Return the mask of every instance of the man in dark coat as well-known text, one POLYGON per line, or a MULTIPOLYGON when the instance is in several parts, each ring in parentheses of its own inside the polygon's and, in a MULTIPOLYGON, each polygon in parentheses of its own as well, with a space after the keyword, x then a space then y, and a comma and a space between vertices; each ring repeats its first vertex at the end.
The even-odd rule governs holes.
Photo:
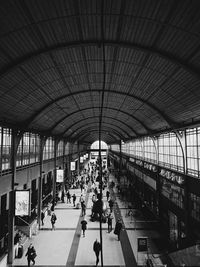
POLYGON ((45 215, 43 211, 41 211, 41 217, 42 227, 44 225, 44 221, 45 215))
POLYGON ((81 222, 83 234, 83 237, 85 237, 85 231, 87 228, 87 222, 84 218, 81 222))
POLYGON ((110 199, 108 203, 109 203, 110 211, 112 214, 114 203, 112 199, 110 199))
POLYGON ((96 257, 96 266, 98 266, 99 260, 99 254, 101 250, 101 246, 100 241, 99 243, 97 239, 96 239, 93 245, 93 249, 95 253, 96 257))
POLYGON ((31 243, 28 248, 27 252, 25 256, 27 256, 28 266, 30 266, 30 262, 32 261, 34 266, 35 264, 35 257, 37 256, 36 253, 35 249, 32 244, 33 243, 31 243))
POLYGON ((74 207, 75 207, 76 197, 75 192, 72 196, 73 202, 74 207))
POLYGON ((107 218, 108 229, 108 233, 110 233, 112 230, 112 222, 113 218, 112 213, 110 213, 107 218))
POLYGON ((118 219, 118 221, 116 223, 114 233, 115 234, 118 236, 118 241, 120 241, 120 233, 122 229, 122 224, 120 219, 118 219))

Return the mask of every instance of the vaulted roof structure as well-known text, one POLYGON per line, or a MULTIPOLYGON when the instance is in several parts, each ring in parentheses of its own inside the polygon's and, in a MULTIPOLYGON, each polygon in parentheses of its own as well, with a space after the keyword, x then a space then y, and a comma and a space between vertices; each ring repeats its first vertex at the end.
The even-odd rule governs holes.
POLYGON ((36 132, 62 137, 68 140, 77 141, 90 144, 99 139, 99 130, 102 140, 109 144, 144 136, 193 125, 200 123, 200 1, 158 0, 47 0, 3 0, 0 5, 0 124, 36 132))

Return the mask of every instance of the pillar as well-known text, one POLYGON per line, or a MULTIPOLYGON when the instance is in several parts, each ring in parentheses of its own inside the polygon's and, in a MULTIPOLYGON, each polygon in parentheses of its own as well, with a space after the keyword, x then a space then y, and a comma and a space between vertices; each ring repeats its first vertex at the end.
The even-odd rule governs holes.
POLYGON ((56 179, 57 163, 57 150, 58 140, 55 140, 54 143, 54 168, 53 183, 53 200, 57 199, 56 198, 56 179))
POLYGON ((16 173, 16 159, 17 149, 21 136, 22 135, 18 132, 14 130, 12 131, 11 148, 11 168, 12 172, 11 179, 11 190, 9 193, 9 204, 8 223, 8 260, 7 258, 8 264, 12 264, 13 263, 14 253, 14 230, 15 210, 15 193, 16 173))
POLYGON ((46 139, 44 137, 40 137, 40 174, 38 180, 38 203, 37 216, 37 220, 39 228, 40 230, 41 223, 41 219, 42 203, 42 186, 43 170, 43 151, 45 144, 46 139))
POLYGON ((80 150, 79 141, 77 145, 78 155, 77 168, 77 173, 79 176, 80 170, 80 150))
POLYGON ((122 165, 122 149, 121 140, 119 144, 120 151, 120 155, 119 168, 118 178, 118 182, 120 182, 121 175, 122 165))

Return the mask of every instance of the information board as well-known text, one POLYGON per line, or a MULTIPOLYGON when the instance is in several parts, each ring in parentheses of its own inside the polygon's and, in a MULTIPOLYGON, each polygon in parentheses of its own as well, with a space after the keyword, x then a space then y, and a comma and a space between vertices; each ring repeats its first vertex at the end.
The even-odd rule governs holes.
POLYGON ((138 252, 147 252, 148 248, 147 244, 148 238, 146 237, 139 237, 137 238, 138 248, 138 252))

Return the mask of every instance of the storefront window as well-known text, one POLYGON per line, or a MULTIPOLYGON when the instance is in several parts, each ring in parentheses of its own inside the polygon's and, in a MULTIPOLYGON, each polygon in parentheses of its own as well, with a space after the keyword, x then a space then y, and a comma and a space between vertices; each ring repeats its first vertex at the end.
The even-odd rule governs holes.
POLYGON ((178 219, 176 215, 170 211, 168 211, 169 217, 169 229, 170 227, 169 231, 170 229, 169 235, 170 239, 173 243, 176 242, 177 242, 178 238, 178 219))
POLYGON ((10 169, 10 163, 11 147, 11 130, 9 129, 3 128, 3 138, 2 138, 3 140, 2 145, 3 143, 2 148, 2 170, 10 169))
POLYGON ((196 194, 191 193, 190 195, 191 207, 191 216, 198 221, 200 221, 200 196, 194 195, 196 194))

